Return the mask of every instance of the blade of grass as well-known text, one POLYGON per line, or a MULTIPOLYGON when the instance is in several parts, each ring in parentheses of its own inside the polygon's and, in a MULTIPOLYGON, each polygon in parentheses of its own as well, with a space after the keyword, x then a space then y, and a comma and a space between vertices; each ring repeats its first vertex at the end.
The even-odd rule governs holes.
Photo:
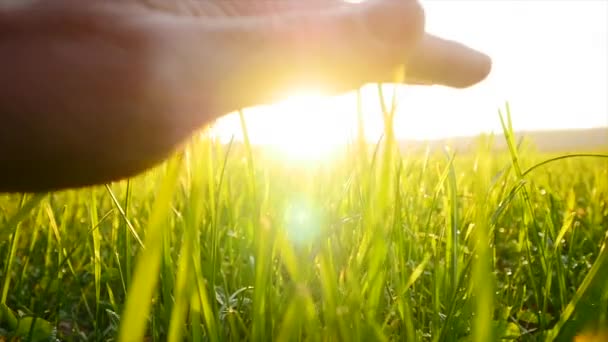
POLYGON ((23 204, 17 212, 5 223, 3 228, 0 229, 0 241, 5 240, 8 236, 12 234, 17 227, 18 223, 24 220, 25 217, 30 213, 32 209, 36 207, 43 199, 47 197, 48 193, 38 193, 29 198, 27 202, 23 204))
MULTIPOLYGON (((129 230, 130 235, 132 235, 138 243, 141 248, 145 249, 144 245, 136 230, 128 218, 126 210, 121 206, 119 202, 111 188, 106 183, 105 187, 114 205, 115 205, 129 230)), ((127 186, 127 191, 125 199, 125 208, 128 208, 128 199, 130 196, 130 182, 127 186)), ((126 254, 130 255, 130 251, 126 254)), ((125 238, 130 239, 130 236, 125 238)))
MULTIPOLYGON (((101 308, 100 298, 101 288, 101 257, 100 253, 101 243, 101 235, 99 229, 92 229, 93 249, 94 278, 95 288, 95 326, 99 320, 99 316, 101 308)), ((96 191, 93 188, 90 192, 89 210, 91 227, 95 227, 99 226, 97 207, 96 191)), ((99 331, 98 327, 96 325, 94 330, 99 331)))
MULTIPOLYGON (((5 305, 8 294, 10 284, 11 274, 11 270, 14 263, 14 259, 17 247, 19 240, 21 223, 17 223, 15 230, 13 233, 11 238, 8 256, 6 258, 6 262, 5 267, 3 271, 4 279, 2 288, 2 292, 0 300, 0 305, 5 305)), ((20 212, 23 208, 25 203, 26 195, 22 193, 20 201, 20 212)))
MULTIPOLYGON (((544 254, 544 249, 541 241, 539 238, 539 233, 529 195, 525 183, 520 190, 520 195, 526 207, 528 215, 524 215, 524 223, 525 235, 524 244, 527 256, 528 262, 527 268, 529 277, 534 294, 537 307, 542 307, 542 300, 543 296, 541 287, 538 283, 533 271, 534 259, 532 253, 533 248, 532 244, 536 245, 540 253, 541 269, 540 267, 541 275, 537 278, 546 279, 546 262, 544 254), (529 230, 529 225, 526 221, 527 217, 531 220, 533 229, 529 230)), ((512 126, 510 108, 508 102, 506 105, 506 122, 501 110, 499 110, 499 116, 508 148, 511 157, 514 170, 519 181, 524 181, 523 173, 520 164, 512 126)), ((546 322, 543 314, 538 310, 536 314, 541 326, 543 328, 546 322)))
POLYGON ((177 184, 180 167, 180 159, 176 155, 168 163, 166 173, 154 205, 148 225, 146 240, 146 248, 139 255, 134 273, 131 289, 126 301, 125 308, 122 317, 119 335, 119 341, 127 342, 132 341, 141 341, 144 337, 147 318, 150 311, 151 302, 158 280, 163 237, 165 233, 164 224, 170 212, 172 198, 177 184))
MULTIPOLYGON (((475 176, 476 181, 474 187, 475 198, 478 205, 475 210, 475 222, 474 233, 475 252, 472 275, 472 287, 474 288, 475 314, 473 325, 473 340, 477 342, 482 342, 495 340, 494 332, 492 329, 493 325, 494 307, 494 277, 492 267, 493 264, 490 246, 488 215, 487 201, 489 196, 488 191, 488 186, 490 183, 490 178, 488 174, 488 168, 478 167, 475 176)), ((488 151, 484 148, 480 148, 477 156, 482 161, 488 160, 488 151)))

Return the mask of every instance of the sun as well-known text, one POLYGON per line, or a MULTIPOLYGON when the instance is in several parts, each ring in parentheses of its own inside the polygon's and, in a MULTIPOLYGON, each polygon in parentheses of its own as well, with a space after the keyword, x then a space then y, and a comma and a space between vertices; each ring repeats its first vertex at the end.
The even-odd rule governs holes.
MULTIPOLYGON (((409 141, 443 140, 447 138, 473 136, 483 133, 499 133, 503 130, 495 112, 507 99, 513 108, 513 121, 519 130, 597 127, 606 127, 605 108, 606 78, 598 75, 605 75, 604 53, 600 50, 606 34, 604 2, 586 2, 585 6, 567 2, 556 7, 547 19, 548 25, 538 28, 536 18, 546 13, 546 6, 541 2, 522 5, 515 1, 484 5, 482 1, 459 2, 420 0, 427 14, 425 22, 427 32, 452 40, 461 41, 492 56, 495 61, 491 75, 479 85, 465 89, 454 89, 438 86, 414 86, 400 85, 398 93, 398 105, 393 124, 395 136, 405 147, 409 141), (577 49, 571 49, 575 54, 594 57, 579 71, 559 75, 568 78, 563 82, 551 82, 554 71, 577 56, 561 55, 564 39, 577 49), (539 63, 522 63, 518 47, 534 47, 542 37, 562 37, 558 39, 543 39, 549 45, 533 60, 539 63), (561 18, 570 17, 573 10, 589 34, 583 39, 559 25, 561 18), (501 28, 515 17, 523 23, 506 32, 501 28), (563 86, 565 84, 592 84, 579 92, 563 86), (515 39, 496 39, 506 35, 515 39), (551 56, 562 56, 559 60, 551 56), (571 115, 572 111, 581 115, 571 115)), ((359 115, 363 117, 365 140, 370 144, 376 144, 384 135, 383 118, 376 84, 367 84, 360 89, 361 99, 353 92, 337 97, 324 97, 319 89, 310 89, 293 92, 291 96, 278 103, 244 109, 250 141, 254 145, 268 147, 283 158, 306 161, 327 159, 332 152, 353 141, 356 136, 359 115)), ((238 112, 220 118, 209 132, 223 142, 243 140, 238 112)))
MULTIPOLYGON (((295 161, 317 161, 326 159, 341 148, 347 145, 353 138, 355 130, 356 118, 352 114, 356 108, 356 98, 349 96, 328 97, 316 90, 295 91, 288 98, 271 105, 254 107, 243 110, 248 134, 252 143, 258 146, 264 146, 284 159, 295 161)), ((237 140, 242 140, 242 131, 238 114, 233 113, 218 120, 211 131, 224 142, 228 141, 233 137, 237 140)))
MULTIPOLYGON (((306 162, 327 160, 347 147, 358 139, 360 119, 362 119, 364 138, 368 143, 375 144, 384 134, 383 116, 377 87, 372 84, 361 89, 359 93, 355 92, 346 93, 338 96, 325 96, 322 91, 312 89, 296 91, 283 100, 270 105, 247 108, 243 111, 248 135, 253 145, 262 147, 283 159, 294 162, 306 162)), ((232 139, 243 141, 242 127, 238 113, 232 113, 217 120, 210 133, 221 142, 226 143, 232 139)), ((384 101, 390 107, 393 86, 385 88, 384 101)), ((408 121, 415 119, 420 122, 423 117, 409 117, 408 121)))
POLYGON ((274 149, 288 159, 306 161, 324 159, 348 142, 350 131, 348 123, 339 119, 345 119, 336 112, 341 109, 334 104, 335 99, 323 95, 319 92, 311 91, 301 91, 276 104, 272 110, 277 114, 273 121, 267 127, 275 126, 276 131, 272 134, 276 134, 278 139, 271 144, 274 149))
MULTIPOLYGON (((331 160, 358 139, 360 119, 362 119, 364 139, 368 144, 375 144, 386 135, 384 131, 384 117, 377 84, 370 84, 361 88, 359 92, 352 92, 336 96, 326 96, 320 91, 312 89, 293 92, 285 99, 270 105, 247 108, 243 111, 248 135, 251 143, 285 160, 293 162, 306 162, 331 160)), ((476 128, 474 122, 458 120, 455 115, 444 115, 450 111, 442 107, 442 101, 437 101, 435 94, 441 93, 437 89, 433 91, 419 87, 407 87, 388 84, 382 86, 384 103, 387 108, 391 106, 393 97, 398 97, 395 102, 397 106, 393 124, 395 137, 399 140, 423 140, 450 136, 450 132, 464 131, 468 127, 476 128), (432 108, 434 113, 429 113, 428 108, 432 108)), ((242 127, 238 113, 232 113, 217 120, 210 133, 221 142, 226 143, 233 139, 237 141, 243 141, 242 127)))

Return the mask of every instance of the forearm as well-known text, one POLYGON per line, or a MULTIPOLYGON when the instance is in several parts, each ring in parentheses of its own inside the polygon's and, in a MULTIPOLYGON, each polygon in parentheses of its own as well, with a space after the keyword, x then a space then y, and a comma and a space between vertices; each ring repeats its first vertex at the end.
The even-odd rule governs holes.
POLYGON ((204 93, 196 99, 192 91, 180 91, 189 84, 178 84, 180 80, 167 79, 159 55, 162 41, 154 40, 154 32, 139 24, 103 11, 82 13, 49 10, 29 11, 15 11, 0 13, 0 64, 3 70, 0 74, 0 191, 40 191, 97 184, 131 176, 161 161, 195 129, 212 118, 196 111, 204 111, 204 93))

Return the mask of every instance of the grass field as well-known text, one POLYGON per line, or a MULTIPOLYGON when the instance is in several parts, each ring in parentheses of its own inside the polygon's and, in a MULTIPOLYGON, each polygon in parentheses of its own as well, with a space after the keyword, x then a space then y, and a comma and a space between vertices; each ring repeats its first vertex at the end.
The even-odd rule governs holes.
MULTIPOLYGON (((507 134, 510 151, 494 153, 491 138, 480 139, 475 154, 397 152, 391 133, 390 113, 386 113, 386 138, 373 147, 356 141, 331 161, 299 166, 252 151, 248 143, 223 146, 202 138, 192 142, 185 151, 158 168, 132 180, 91 189, 36 195, 0 195, 0 335, 38 341, 52 340, 203 341, 247 340, 262 341, 417 341, 572 340, 576 336, 608 325, 608 256, 604 246, 608 227, 608 158, 586 156, 559 159, 535 168, 536 164, 557 155, 541 155, 524 143, 520 146, 507 134)), ((505 130, 511 133, 509 119, 505 116, 505 130)))

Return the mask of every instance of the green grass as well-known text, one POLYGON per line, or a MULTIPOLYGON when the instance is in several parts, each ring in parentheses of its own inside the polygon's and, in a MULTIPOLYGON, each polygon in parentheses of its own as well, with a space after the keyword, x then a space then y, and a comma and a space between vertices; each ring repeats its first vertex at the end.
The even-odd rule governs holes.
MULTIPOLYGON (((359 140, 330 162, 298 167, 252 150, 248 141, 224 146, 196 137, 185 151, 158 168, 132 180, 96 188, 39 195, 0 195, 0 334, 41 341, 53 338, 70 341, 89 340, 223 341, 228 340, 418 341, 569 340, 581 332, 608 325, 608 255, 604 247, 608 224, 608 159, 591 155, 571 157, 544 155, 506 135, 510 151, 493 153, 491 137, 480 138, 476 153, 465 154, 398 151, 392 137, 391 108, 385 108, 386 139, 371 147, 359 140)), ((512 131, 508 109, 501 118, 507 133, 512 131)))

